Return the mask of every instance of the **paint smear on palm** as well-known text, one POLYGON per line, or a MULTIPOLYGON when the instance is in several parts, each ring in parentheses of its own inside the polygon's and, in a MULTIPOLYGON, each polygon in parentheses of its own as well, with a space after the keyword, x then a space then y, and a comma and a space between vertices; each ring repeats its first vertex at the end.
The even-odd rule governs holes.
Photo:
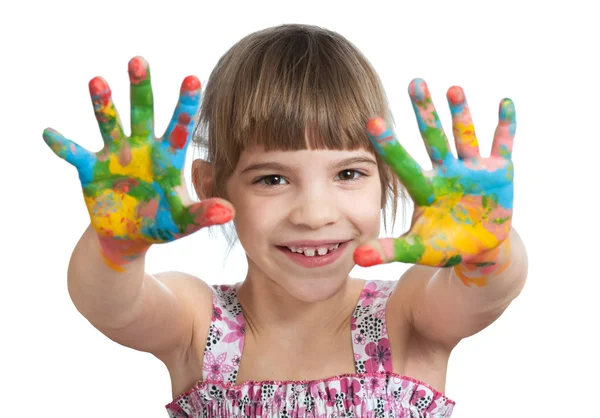
POLYGON ((99 76, 91 80, 89 86, 95 113, 104 143, 103 150, 95 154, 91 153, 52 130, 45 130, 44 139, 57 155, 75 166, 78 170, 92 224, 100 236, 104 256, 110 266, 118 270, 137 256, 143 254, 152 243, 168 242, 191 233, 204 226, 228 222, 233 216, 232 209, 218 204, 207 205, 197 204, 186 208, 175 190, 181 183, 181 170, 184 165, 186 151, 193 126, 193 118, 199 106, 200 82, 196 77, 189 76, 182 83, 179 100, 171 121, 164 136, 158 139, 154 137, 153 120, 153 102, 148 63, 139 56, 129 62, 131 89, 131 136, 126 137, 113 102, 108 84, 99 76))
MULTIPOLYGON (((417 80, 412 83, 410 92, 418 123, 433 164, 432 174, 425 177, 415 161, 405 152, 380 117, 368 121, 367 130, 377 150, 394 170, 415 201, 417 215, 409 233, 399 238, 388 238, 369 243, 358 248, 355 253, 355 260, 361 267, 395 261, 447 267, 457 265, 498 246, 508 236, 511 226, 513 193, 512 162, 503 155, 501 159, 479 159, 478 145, 473 126, 462 89, 450 90, 448 95, 458 142, 462 147, 458 155, 476 160, 475 162, 457 159, 448 151, 447 142, 426 86, 417 80)), ((501 106, 499 129, 514 132, 514 108, 504 100, 501 106), (503 113, 503 106, 508 109, 503 113)), ((496 137, 499 149, 508 149, 513 142, 496 137)))

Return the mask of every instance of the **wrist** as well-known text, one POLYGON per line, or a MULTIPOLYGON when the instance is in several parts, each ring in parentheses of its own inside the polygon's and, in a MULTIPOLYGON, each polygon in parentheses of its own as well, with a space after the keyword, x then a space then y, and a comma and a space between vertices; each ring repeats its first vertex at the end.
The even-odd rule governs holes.
POLYGON ((145 241, 120 239, 103 235, 96 232, 98 240, 100 253, 105 263, 112 269, 119 272, 123 272, 125 267, 131 263, 143 257, 151 246, 151 244, 145 241))
POLYGON ((468 259, 453 267, 456 274, 466 286, 474 285, 479 286, 487 286, 489 278, 504 272, 511 262, 511 248, 510 237, 507 237, 504 241, 492 249, 478 254, 474 257, 468 259))

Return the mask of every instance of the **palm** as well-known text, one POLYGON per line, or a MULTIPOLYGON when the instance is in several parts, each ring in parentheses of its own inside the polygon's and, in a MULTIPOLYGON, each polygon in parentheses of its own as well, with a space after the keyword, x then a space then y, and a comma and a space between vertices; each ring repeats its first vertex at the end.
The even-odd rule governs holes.
POLYGON ((193 118, 198 108, 200 84, 196 77, 187 77, 182 85, 179 101, 170 124, 162 138, 155 138, 153 126, 153 99, 148 65, 142 58, 136 57, 130 61, 129 68, 131 83, 131 136, 125 136, 111 97, 110 89, 103 79, 95 78, 89 83, 96 116, 105 144, 100 152, 92 153, 49 129, 44 132, 44 139, 57 155, 75 166, 78 171, 92 224, 101 236, 133 241, 152 243, 171 241, 191 233, 206 225, 225 222, 230 219, 206 216, 208 207, 219 203, 226 207, 226 202, 213 199, 186 207, 183 201, 186 197, 181 174, 193 126, 193 118))
POLYGON ((410 230, 400 238, 378 240, 381 250, 373 251, 374 245, 368 245, 358 249, 357 262, 363 266, 383 262, 398 261, 437 266, 451 266, 474 258, 483 252, 497 247, 508 235, 511 229, 513 190, 513 164, 511 160, 512 143, 516 124, 513 103, 506 98, 501 104, 499 123, 490 157, 481 158, 468 107, 461 88, 456 87, 449 89, 448 96, 453 117, 453 129, 457 147, 458 159, 452 155, 425 83, 417 79, 410 86, 411 97, 421 132, 433 165, 432 171, 424 171, 406 152, 380 117, 369 121, 368 130, 373 143, 386 162, 393 168, 415 202, 415 212, 410 230), (361 251, 369 256, 360 258, 361 251))

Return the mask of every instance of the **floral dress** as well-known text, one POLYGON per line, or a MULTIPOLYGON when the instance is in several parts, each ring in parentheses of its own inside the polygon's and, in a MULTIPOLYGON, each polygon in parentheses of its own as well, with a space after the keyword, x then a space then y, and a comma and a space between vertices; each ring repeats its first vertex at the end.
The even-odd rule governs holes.
POLYGON ((451 416, 455 403, 427 384, 408 377, 393 373, 390 347, 385 320, 386 302, 398 281, 366 281, 351 321, 351 329, 356 373, 309 381, 249 381, 239 385, 235 384, 244 344, 245 323, 243 313, 237 295, 238 286, 213 286, 213 313, 205 350, 203 366, 203 380, 185 393, 180 395, 165 407, 170 418, 273 418, 277 417, 306 418, 392 417, 397 418, 446 418, 451 416))

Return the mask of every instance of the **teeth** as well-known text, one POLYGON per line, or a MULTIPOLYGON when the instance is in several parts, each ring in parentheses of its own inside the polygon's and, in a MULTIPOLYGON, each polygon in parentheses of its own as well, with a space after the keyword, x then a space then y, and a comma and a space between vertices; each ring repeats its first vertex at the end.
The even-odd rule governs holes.
POLYGON ((302 253, 306 256, 311 257, 315 256, 315 254, 321 255, 321 256, 325 255, 330 251, 332 251, 338 248, 340 244, 338 243, 329 247, 329 248, 325 247, 313 248, 291 247, 287 247, 291 251, 295 253, 302 253))

